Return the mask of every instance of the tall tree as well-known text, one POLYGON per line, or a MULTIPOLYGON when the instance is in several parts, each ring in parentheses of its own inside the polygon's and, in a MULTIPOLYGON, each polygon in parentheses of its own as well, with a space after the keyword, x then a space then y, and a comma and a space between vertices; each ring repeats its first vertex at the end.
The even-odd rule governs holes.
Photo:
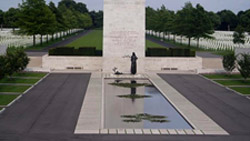
POLYGON ((103 11, 101 11, 95 12, 97 11, 92 11, 89 13, 92 19, 93 23, 93 27, 96 28, 102 28, 103 26, 103 11))
POLYGON ((220 16, 219 17, 216 13, 212 12, 208 12, 209 19, 210 19, 213 25, 214 30, 215 29, 219 29, 217 28, 221 25, 221 21, 220 16))
POLYGON ((199 42, 200 38, 214 38, 211 35, 213 32, 214 34, 213 25, 210 19, 208 14, 201 5, 197 4, 196 9, 193 9, 193 24, 194 28, 193 35, 194 33, 194 38, 197 39, 197 47, 199 47, 199 42))
POLYGON ((3 30, 4 18, 4 13, 1 9, 0 12, 0 24, 1 32, 3 30))
POLYGON ((13 28, 13 32, 16 26, 17 27, 18 16, 17 18, 17 16, 19 12, 19 9, 14 8, 10 8, 6 13, 5 11, 4 17, 5 25, 8 27, 13 28))
POLYGON ((239 44, 240 47, 241 44, 245 44, 245 41, 244 28, 240 25, 239 24, 235 30, 234 34, 233 35, 234 39, 233 40, 234 44, 239 44))
POLYGON ((246 11, 241 13, 241 15, 239 12, 238 16, 239 14, 240 25, 244 28, 246 32, 250 33, 250 9, 246 11))
MULTIPOLYGON (((29 35, 33 35, 33 45, 37 44, 36 43, 36 36, 34 36, 38 34, 42 36, 41 37, 46 34, 48 34, 55 24, 55 20, 56 20, 54 15, 50 10, 46 4, 44 0, 26 0, 20 5, 19 6, 20 10, 18 24, 20 28, 21 33, 27 34, 29 35)), ((42 42, 42 37, 41 39, 41 44, 42 42)))
POLYGON ((220 17, 221 21, 221 24, 218 29, 221 30, 230 31, 235 29, 238 24, 238 19, 237 17, 232 11, 228 10, 223 10, 217 13, 220 17))

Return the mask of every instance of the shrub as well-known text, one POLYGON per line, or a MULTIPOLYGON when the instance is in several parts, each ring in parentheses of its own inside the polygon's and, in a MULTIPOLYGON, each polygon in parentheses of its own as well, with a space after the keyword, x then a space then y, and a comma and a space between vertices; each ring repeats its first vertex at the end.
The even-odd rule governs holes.
POLYGON ((250 76, 250 55, 246 54, 242 54, 241 57, 242 58, 238 60, 238 65, 239 65, 238 69, 242 76, 245 80, 250 76))
POLYGON ((195 51, 191 51, 190 49, 174 48, 166 49, 168 48, 148 48, 148 50, 146 52, 146 56, 159 57, 195 57, 196 53, 195 55, 195 51))
POLYGON ((77 48, 71 47, 56 47, 58 48, 50 49, 49 51, 49 55, 54 56, 94 56, 98 55, 98 56, 102 55, 102 52, 101 51, 97 52, 95 47, 82 47, 75 49, 77 48))
POLYGON ((27 55, 24 51, 24 48, 20 47, 9 47, 6 52, 5 61, 4 66, 3 64, 5 74, 11 77, 13 73, 22 71, 23 70, 26 68, 29 62, 29 59, 27 55))
POLYGON ((236 66, 235 65, 236 58, 234 53, 230 53, 232 54, 224 55, 223 58, 223 66, 226 71, 230 73, 234 70, 236 66))

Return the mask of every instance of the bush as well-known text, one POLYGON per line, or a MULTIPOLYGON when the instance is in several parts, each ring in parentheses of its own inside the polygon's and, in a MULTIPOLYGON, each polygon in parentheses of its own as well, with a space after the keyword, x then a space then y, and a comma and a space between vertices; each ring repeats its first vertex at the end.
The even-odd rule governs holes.
POLYGON ((52 56, 101 56, 102 54, 102 52, 100 51, 96 51, 96 48, 94 47, 82 47, 75 49, 77 48, 71 47, 56 47, 58 48, 50 49, 49 51, 49 55, 52 56))
POLYGON ((174 48, 166 49, 168 48, 148 48, 148 50, 146 52, 146 56, 157 57, 194 57, 196 56, 195 51, 191 51, 190 49, 174 48))
POLYGON ((246 54, 242 54, 241 58, 242 59, 238 60, 238 65, 239 65, 238 69, 242 76, 245 80, 250 76, 250 55, 246 54))
POLYGON ((223 56, 223 66, 226 71, 231 73, 235 68, 236 67, 235 64, 236 58, 234 53, 226 55, 223 56))
POLYGON ((27 66, 29 62, 29 59, 27 55, 24 51, 24 48, 20 47, 9 47, 6 52, 6 55, 1 59, 5 61, 3 62, 5 63, 1 64, 3 68, 4 75, 7 75, 11 77, 13 73, 23 71, 27 66))

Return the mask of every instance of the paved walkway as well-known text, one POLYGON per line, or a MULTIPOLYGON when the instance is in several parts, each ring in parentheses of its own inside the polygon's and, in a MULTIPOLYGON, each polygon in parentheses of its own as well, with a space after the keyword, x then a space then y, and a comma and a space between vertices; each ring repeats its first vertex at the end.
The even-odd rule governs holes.
POLYGON ((176 89, 184 96, 194 104, 198 107, 223 128, 231 134, 229 135, 243 135, 250 136, 250 100, 235 93, 220 86, 213 83, 198 75, 173 75, 161 74, 160 76, 176 89))
POLYGON ((188 99, 203 111, 211 118, 230 133, 230 136, 195 136, 173 135, 101 135, 79 135, 73 134, 84 96, 90 76, 87 74, 51 74, 26 95, 2 114, 0 116, 0 140, 10 140, 31 141, 44 140, 59 141, 63 140, 86 141, 100 141, 104 140, 119 141, 126 141, 124 140, 136 141, 140 140, 147 141, 165 141, 169 140, 174 141, 225 141, 250 141, 250 113, 249 109, 250 105, 250 100, 240 96, 217 85, 197 75, 178 75, 162 74, 161 76, 188 99))
POLYGON ((85 93, 88 83, 90 75, 88 74, 50 74, 50 75, 25 95, 17 102, 0 115, 0 140, 18 140, 19 138, 25 140, 25 136, 33 136, 35 139, 50 138, 52 134, 56 139, 60 140, 61 137, 74 135, 73 134, 80 110, 85 93))
POLYGON ((44 48, 45 49, 39 50, 30 50, 25 52, 29 55, 27 56, 42 56, 48 53, 48 50, 52 48, 58 47, 62 46, 61 47, 66 45, 77 39, 82 37, 83 36, 87 35, 89 33, 93 31, 91 30, 86 30, 82 32, 75 36, 70 37, 65 40, 60 41, 56 43, 44 48))

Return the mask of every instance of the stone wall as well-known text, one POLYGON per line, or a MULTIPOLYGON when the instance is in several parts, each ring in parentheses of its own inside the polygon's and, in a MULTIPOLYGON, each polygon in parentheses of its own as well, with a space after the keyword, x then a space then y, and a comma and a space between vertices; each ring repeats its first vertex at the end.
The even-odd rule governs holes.
POLYGON ((52 56, 45 55, 42 59, 42 67, 47 69, 54 70, 59 70, 72 69, 76 69, 90 71, 101 71, 102 69, 102 65, 103 61, 102 57, 83 57, 65 56, 52 56))
MULTIPOLYGON (((108 60, 108 61, 112 63, 106 63, 106 65, 103 65, 107 59, 103 59, 102 57, 84 57, 56 56, 52 56, 44 55, 42 61, 43 65, 41 66, 45 69, 56 70, 75 69, 79 69, 87 71, 101 71, 104 69, 109 70, 104 72, 112 72, 112 68, 117 67, 119 72, 120 71, 125 73, 129 73, 131 64, 129 58, 125 58, 117 60, 108 60)), ((185 70, 183 71, 190 70, 195 71, 199 69, 202 69, 202 58, 198 57, 193 58, 179 57, 147 57, 145 58, 139 58, 137 62, 137 67, 138 73, 142 73, 146 71, 154 71, 175 70, 185 70)))
POLYGON ((170 70, 182 70, 186 71, 190 70, 195 71, 202 68, 202 58, 198 57, 193 58, 185 57, 147 57, 145 60, 145 71, 153 71, 170 70))

